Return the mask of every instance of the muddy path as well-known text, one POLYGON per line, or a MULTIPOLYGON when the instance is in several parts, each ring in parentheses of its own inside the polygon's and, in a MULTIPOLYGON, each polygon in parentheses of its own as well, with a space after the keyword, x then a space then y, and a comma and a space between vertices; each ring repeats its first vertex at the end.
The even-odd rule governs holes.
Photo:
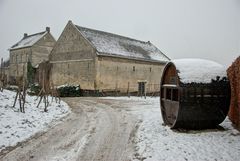
POLYGON ((132 160, 133 152, 134 154, 133 145, 134 135, 136 131, 137 119, 135 118, 127 112, 128 107, 123 107, 121 101, 100 99, 98 98, 66 98, 65 101, 72 107, 72 113, 66 118, 64 122, 59 124, 40 136, 34 138, 24 143, 8 153, 0 159, 3 161, 26 161, 30 160, 39 161, 59 160, 94 161, 100 160, 109 161, 123 161, 132 160))

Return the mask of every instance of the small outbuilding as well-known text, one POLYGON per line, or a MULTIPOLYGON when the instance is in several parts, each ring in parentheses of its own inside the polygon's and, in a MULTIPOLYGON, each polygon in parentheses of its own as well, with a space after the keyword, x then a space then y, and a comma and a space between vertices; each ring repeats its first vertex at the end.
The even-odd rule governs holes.
POLYGON ((9 78, 10 84, 15 84, 16 78, 19 77, 24 76, 25 78, 28 77, 28 63, 29 63, 35 68, 37 68, 39 64, 43 61, 47 61, 49 59, 49 55, 55 45, 56 41, 55 39, 50 32, 50 28, 48 27, 47 26, 45 31, 29 35, 26 33, 24 33, 23 38, 15 44, 9 49, 10 55, 9 74, 9 78))
POLYGON ((230 85, 226 75, 226 71, 223 66, 215 62, 207 60, 199 59, 180 59, 178 60, 174 60, 170 62, 165 66, 162 77, 160 87, 161 85, 161 98, 160 96, 162 118, 163 118, 165 124, 170 126, 172 128, 201 129, 207 128, 211 128, 215 127, 223 121, 226 117, 229 109, 230 99, 230 85))

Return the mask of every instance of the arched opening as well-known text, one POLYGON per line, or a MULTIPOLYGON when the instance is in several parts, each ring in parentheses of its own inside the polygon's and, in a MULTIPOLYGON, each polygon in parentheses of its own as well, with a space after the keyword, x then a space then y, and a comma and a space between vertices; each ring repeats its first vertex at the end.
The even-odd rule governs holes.
POLYGON ((163 72, 163 74, 161 82, 161 92, 160 96, 161 102, 161 110, 164 122, 168 125, 172 127, 175 123, 176 121, 179 108, 179 92, 178 79, 177 72, 175 66, 171 63, 169 63, 165 68, 163 72))

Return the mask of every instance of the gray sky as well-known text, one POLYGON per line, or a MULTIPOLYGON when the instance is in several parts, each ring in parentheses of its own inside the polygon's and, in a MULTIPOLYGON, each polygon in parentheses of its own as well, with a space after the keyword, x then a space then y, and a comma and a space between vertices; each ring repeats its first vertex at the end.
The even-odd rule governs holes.
POLYGON ((7 58, 9 54, 7 49, 22 38, 24 32, 31 34, 45 30, 45 26, 50 26, 53 36, 57 39, 70 18, 74 24, 82 26, 110 32, 146 41, 150 40, 155 45, 171 59, 180 58, 202 58, 214 60, 224 65, 228 66, 236 57, 240 55, 240 0, 146 0, 50 0, 0 0, 0 53, 1 57, 7 58))

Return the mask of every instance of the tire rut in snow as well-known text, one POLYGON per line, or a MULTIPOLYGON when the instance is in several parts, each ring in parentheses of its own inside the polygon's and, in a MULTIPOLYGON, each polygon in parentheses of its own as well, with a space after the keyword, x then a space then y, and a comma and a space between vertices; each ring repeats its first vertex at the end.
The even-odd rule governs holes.
POLYGON ((130 160, 132 153, 132 145, 129 141, 130 134, 134 127, 134 122, 128 114, 120 109, 119 108, 115 109, 111 103, 103 101, 104 100, 99 99, 97 105, 100 112, 99 117, 97 117, 96 132, 92 136, 91 141, 84 152, 85 155, 79 156, 79 160, 105 160, 109 161, 124 160, 130 160))
POLYGON ((135 126, 135 121, 126 111, 122 109, 120 104, 116 103, 116 101, 107 101, 102 99, 92 98, 66 98, 65 100, 71 107, 73 112, 66 118, 64 122, 54 127, 42 135, 32 139, 23 144, 21 147, 18 147, 0 159, 6 161, 13 161, 32 160, 36 161, 41 160, 105 160, 109 161, 126 160, 130 160, 132 156, 133 150, 132 142, 128 140, 132 137, 132 131, 134 131, 135 126))

